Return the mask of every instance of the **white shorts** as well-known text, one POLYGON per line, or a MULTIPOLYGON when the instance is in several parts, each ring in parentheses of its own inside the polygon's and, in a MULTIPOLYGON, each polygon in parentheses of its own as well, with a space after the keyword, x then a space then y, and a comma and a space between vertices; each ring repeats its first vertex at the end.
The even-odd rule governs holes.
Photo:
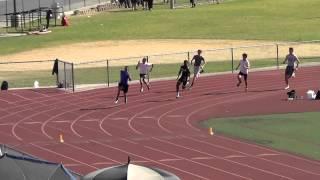
POLYGON ((194 75, 197 77, 199 77, 201 69, 201 66, 194 66, 194 75))

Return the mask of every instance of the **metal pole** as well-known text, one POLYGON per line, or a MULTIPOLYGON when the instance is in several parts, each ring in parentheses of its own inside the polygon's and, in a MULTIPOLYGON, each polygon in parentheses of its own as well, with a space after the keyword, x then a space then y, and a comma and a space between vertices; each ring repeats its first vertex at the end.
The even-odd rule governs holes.
MULTIPOLYGON (((149 78, 147 80, 149 84, 150 81, 150 71, 148 70, 147 78, 149 78)), ((149 56, 146 56, 147 60, 147 64, 149 61, 149 56)))
POLYGON ((40 28, 41 20, 41 14, 40 10, 41 8, 41 4, 40 0, 38 2, 39 7, 37 8, 39 8, 38 11, 38 28, 40 28))
POLYGON ((56 84, 58 88, 60 88, 59 75, 59 61, 57 58, 54 62, 54 64, 57 60, 58 65, 57 63, 58 67, 58 73, 56 73, 56 84))
POLYGON ((64 63, 64 85, 65 89, 67 89, 66 82, 66 62, 62 62, 64 63))
POLYGON ((231 63, 232 70, 232 73, 234 73, 234 50, 235 49, 231 48, 231 61, 232 65, 231 63))
POLYGON ((174 4, 175 6, 175 0, 170 0, 170 9, 174 9, 175 8, 174 4))
POLYGON ((280 45, 276 44, 277 58, 276 56, 277 60, 277 68, 279 71, 279 46, 280 45))
POLYGON ((74 63, 72 63, 72 82, 73 92, 75 92, 75 87, 74 74, 74 63))
MULTIPOLYGON (((6 3, 6 27, 10 26, 8 24, 8 0, 6 0, 5 5, 6 3)), ((7 33, 8 32, 8 28, 6 28, 7 33)))
POLYGON ((190 60, 190 52, 187 53, 187 59, 189 63, 190 60))
POLYGON ((110 84, 110 75, 109 72, 110 74, 109 67, 109 60, 107 60, 107 85, 109 88, 110 84))

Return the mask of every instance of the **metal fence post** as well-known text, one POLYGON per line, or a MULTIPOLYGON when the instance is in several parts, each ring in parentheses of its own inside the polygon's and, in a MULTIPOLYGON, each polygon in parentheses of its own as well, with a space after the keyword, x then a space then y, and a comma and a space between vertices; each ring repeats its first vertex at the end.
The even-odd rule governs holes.
POLYGON ((73 92, 75 92, 75 87, 74 74, 74 63, 70 64, 72 65, 72 82, 73 92))
POLYGON ((110 75, 109 72, 110 74, 109 67, 109 60, 107 60, 107 86, 110 87, 110 75))
POLYGON ((67 88, 66 82, 67 84, 66 77, 66 62, 62 62, 64 63, 64 86, 66 90, 67 88))
POLYGON ((234 48, 231 48, 231 61, 232 65, 231 63, 232 73, 234 73, 234 48))
POLYGON ((276 59, 277 57, 277 68, 279 71, 279 46, 280 45, 276 44, 276 54, 277 52, 276 57, 277 55, 276 59))
POLYGON ((174 9, 175 7, 175 0, 170 0, 170 9, 174 9))
POLYGON ((187 55, 187 59, 189 63, 190 60, 190 52, 188 50, 187 55))

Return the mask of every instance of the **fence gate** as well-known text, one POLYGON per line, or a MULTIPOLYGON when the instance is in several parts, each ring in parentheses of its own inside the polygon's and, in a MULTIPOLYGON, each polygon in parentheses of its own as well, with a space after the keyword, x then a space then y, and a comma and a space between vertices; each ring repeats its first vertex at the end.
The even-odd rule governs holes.
POLYGON ((65 61, 55 60, 58 61, 58 65, 57 82, 57 86, 60 88, 64 88, 67 90, 74 91, 75 87, 74 86, 74 78, 73 67, 73 63, 63 62, 65 61))

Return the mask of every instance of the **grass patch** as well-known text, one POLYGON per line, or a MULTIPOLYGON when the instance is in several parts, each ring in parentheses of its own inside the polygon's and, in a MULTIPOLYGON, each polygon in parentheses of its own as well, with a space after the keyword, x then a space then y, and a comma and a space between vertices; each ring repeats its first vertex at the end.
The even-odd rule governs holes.
MULTIPOLYGON (((43 70, 33 71, 29 70, 21 71, 0 71, 0 81, 4 80, 8 81, 11 88, 16 87, 32 87, 35 80, 39 81, 41 86, 54 86, 56 81, 55 76, 51 76, 51 69, 49 70, 43 70)), ((74 69, 75 81, 75 85, 86 84, 107 84, 107 70, 106 66, 102 67, 81 68, 76 65, 74 69)), ((171 77, 176 76, 178 72, 179 68, 181 64, 177 63, 175 64, 156 64, 151 74, 151 78, 171 77)), ((216 62, 207 62, 205 69, 205 73, 210 73, 231 71, 231 61, 218 61, 216 62)), ((276 59, 262 59, 260 60, 255 60, 251 61, 251 69, 266 67, 276 66, 276 59)), ((111 66, 109 70, 109 76, 110 83, 118 82, 119 78, 119 72, 124 66, 111 66)), ((134 79, 138 79, 139 75, 137 70, 135 70, 135 66, 129 66, 129 71, 133 78, 134 79)), ((310 62, 319 62, 320 58, 307 58, 303 60, 303 63, 310 62)), ((238 61, 234 61, 234 69, 237 65, 238 61)), ((191 71, 194 68, 190 67, 191 71)))
POLYGON ((308 3, 300 0, 236 0, 232 1, 227 1, 218 5, 213 5, 197 6, 197 8, 189 8, 172 10, 158 6, 151 12, 145 11, 108 12, 93 16, 89 18, 85 16, 81 17, 70 17, 71 26, 67 28, 61 27, 52 28, 53 33, 42 36, 29 36, 0 39, 0 55, 14 53, 42 47, 47 47, 70 43, 109 40, 148 39, 233 39, 298 41, 320 39, 320 33, 318 33, 318 8, 320 5, 320 1, 316 0, 308 0, 308 3))
POLYGON ((320 123, 319 118, 320 112, 310 112, 306 113, 300 113, 282 114, 259 116, 228 118, 221 118, 209 120, 201 124, 207 127, 214 127, 217 133, 221 133, 230 136, 248 140, 262 145, 285 151, 309 157, 315 159, 320 160, 320 145, 319 141, 320 135, 319 131, 320 123))

